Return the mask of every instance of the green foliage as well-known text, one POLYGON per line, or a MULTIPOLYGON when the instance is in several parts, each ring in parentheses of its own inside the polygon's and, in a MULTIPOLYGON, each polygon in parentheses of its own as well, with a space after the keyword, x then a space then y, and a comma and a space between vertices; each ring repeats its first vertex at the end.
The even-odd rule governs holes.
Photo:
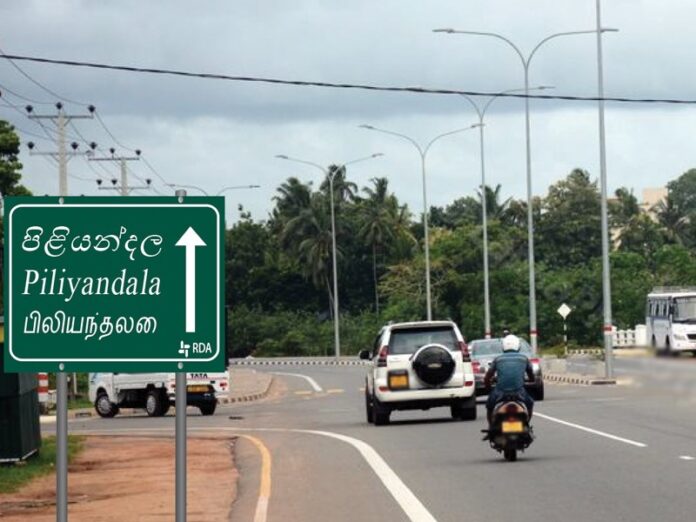
MULTIPOLYGON (((56 448, 56 441, 54 436, 50 436, 42 439, 42 446, 38 454, 28 459, 25 465, 17 466, 6 466, 0 467, 0 492, 7 493, 13 493, 19 490, 23 486, 38 477, 51 474, 55 470, 56 448)), ((84 437, 73 435, 69 435, 68 440, 68 461, 72 462, 74 459, 83 449, 84 437)))
MULTIPOLYGON (((270 221, 255 223, 247 216, 228 230, 226 251, 229 347, 233 356, 333 355, 331 231, 329 184, 325 179, 317 190, 293 177, 279 186, 270 221)), ((342 353, 351 354, 370 346, 379 328, 387 322, 425 319, 425 265, 422 249, 423 227, 389 189, 387 178, 377 178, 361 190, 348 180, 346 169, 330 166, 334 178, 342 353)), ((542 345, 562 354, 563 321, 556 311, 562 302, 574 309, 567 320, 571 344, 590 347, 600 342, 603 322, 600 207, 597 185, 584 170, 577 169, 549 188, 547 196, 533 200, 533 216, 536 229, 537 316, 542 345)), ((696 199, 696 171, 689 171, 670 185, 670 196, 650 214, 643 212, 631 190, 619 188, 609 206, 614 250, 611 256, 614 323, 620 328, 629 328, 644 321, 645 296, 654 285, 696 284, 696 220, 691 217, 696 199)), ((431 279, 434 317, 456 320, 469 341, 483 336, 483 241, 481 194, 460 196, 444 208, 432 207, 430 215, 431 279)), ((523 336, 528 330, 527 203, 503 198, 499 187, 485 189, 487 202, 492 330, 498 336, 505 327, 523 336)))

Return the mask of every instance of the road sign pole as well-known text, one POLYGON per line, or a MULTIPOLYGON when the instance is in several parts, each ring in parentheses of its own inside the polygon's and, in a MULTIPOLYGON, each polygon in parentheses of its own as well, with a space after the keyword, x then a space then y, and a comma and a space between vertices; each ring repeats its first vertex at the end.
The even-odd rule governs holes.
POLYGON ((186 522, 187 491, 186 481, 187 463, 187 447, 186 443, 187 429, 186 417, 187 399, 187 394, 186 373, 179 371, 176 375, 176 411, 175 422, 176 440, 176 485, 175 490, 176 522, 186 522))
POLYGON ((68 390, 67 375, 64 371, 57 372, 57 414, 56 433, 57 437, 56 442, 57 451, 56 456, 56 518, 57 522, 67 522, 68 518, 67 503, 68 476, 67 447, 68 430, 67 415, 67 394, 68 390))
POLYGON ((563 324, 564 332, 564 349, 565 355, 567 358, 568 354, 568 345, 567 326, 567 322, 565 318, 564 319, 564 326, 563 324))

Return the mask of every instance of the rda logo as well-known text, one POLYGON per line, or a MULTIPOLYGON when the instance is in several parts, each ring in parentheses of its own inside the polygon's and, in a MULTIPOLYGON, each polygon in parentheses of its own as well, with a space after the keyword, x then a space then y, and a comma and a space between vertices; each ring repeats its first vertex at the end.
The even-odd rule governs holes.
POLYGON ((190 344, 185 344, 183 340, 180 343, 180 347, 178 353, 186 358, 190 357, 189 356, 189 350, 191 350, 193 354, 212 354, 213 352, 211 343, 201 342, 194 342, 190 344))

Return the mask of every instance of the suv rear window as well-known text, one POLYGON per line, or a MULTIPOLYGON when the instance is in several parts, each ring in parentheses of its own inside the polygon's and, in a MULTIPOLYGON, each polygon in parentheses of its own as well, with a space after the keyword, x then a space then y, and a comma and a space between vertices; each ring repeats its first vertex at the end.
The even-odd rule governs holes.
POLYGON ((440 327, 431 327, 417 328, 397 329, 392 331, 389 344, 389 353, 395 355, 415 353, 421 346, 434 343, 441 344, 453 351, 458 350, 458 341, 453 328, 449 326, 444 326, 440 327))

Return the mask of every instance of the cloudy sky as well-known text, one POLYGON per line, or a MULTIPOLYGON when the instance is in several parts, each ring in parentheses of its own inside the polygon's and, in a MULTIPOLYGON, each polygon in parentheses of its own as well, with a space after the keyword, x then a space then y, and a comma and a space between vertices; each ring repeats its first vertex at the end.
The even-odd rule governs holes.
MULTIPOLYGON (((496 92, 523 86, 522 67, 515 53, 503 43, 491 38, 431 33, 438 27, 504 33, 526 53, 549 34, 595 28, 595 0, 232 0, 212 2, 156 1, 0 0, 0 47, 5 53, 249 76, 496 92)), ((318 170, 273 158, 280 153, 327 165, 381 152, 386 156, 349 167, 349 176, 361 186, 376 176, 388 176, 393 190, 416 211, 422 208, 419 159, 414 148, 400 139, 357 128, 364 123, 406 134, 421 142, 475 122, 475 113, 462 97, 351 91, 228 82, 81 69, 16 62, 32 78, 67 99, 96 105, 104 121, 122 144, 143 150, 143 154, 167 182, 196 185, 213 194, 228 185, 260 184, 260 189, 227 192, 228 220, 236 219, 239 202, 257 219, 266 219, 276 187, 290 175, 319 182, 318 170)), ((621 30, 604 36, 606 94, 610 96, 694 98, 696 33, 692 29, 696 4, 687 0, 603 0, 603 25, 621 30)), ((696 164, 696 107, 607 105, 607 145, 610 191, 625 184, 639 195, 644 187, 661 186, 696 164)), ((538 195, 577 166, 598 175, 598 128, 595 102, 533 101, 532 106, 533 191, 538 195)), ((486 118, 487 183, 502 185, 504 194, 521 197, 526 193, 523 100, 497 99, 486 118)), ((554 39, 542 47, 531 64, 530 85, 553 85, 557 94, 596 96, 596 42, 593 34, 554 39)), ((440 206, 473 191, 480 182, 478 135, 470 131, 443 139, 433 146, 427 159, 429 203, 440 206)), ((39 126, 2 102, 22 106, 28 103, 7 90, 48 105, 34 104, 37 112, 51 114, 56 98, 20 74, 10 63, 0 60, 0 117, 11 121, 42 151, 54 150, 55 144, 27 133, 46 136, 39 126)), ((117 165, 91 166, 81 157, 70 161, 70 194, 97 194, 95 178, 116 176, 117 165)), ((57 168, 43 157, 30 156, 24 147, 25 183, 38 194, 57 193, 57 168)), ((116 145, 96 121, 75 121, 79 134, 106 149, 116 145)), ((157 190, 172 193, 142 162, 130 165, 135 176, 154 178, 157 190)), ((65 103, 69 114, 85 114, 83 105, 65 103)))

